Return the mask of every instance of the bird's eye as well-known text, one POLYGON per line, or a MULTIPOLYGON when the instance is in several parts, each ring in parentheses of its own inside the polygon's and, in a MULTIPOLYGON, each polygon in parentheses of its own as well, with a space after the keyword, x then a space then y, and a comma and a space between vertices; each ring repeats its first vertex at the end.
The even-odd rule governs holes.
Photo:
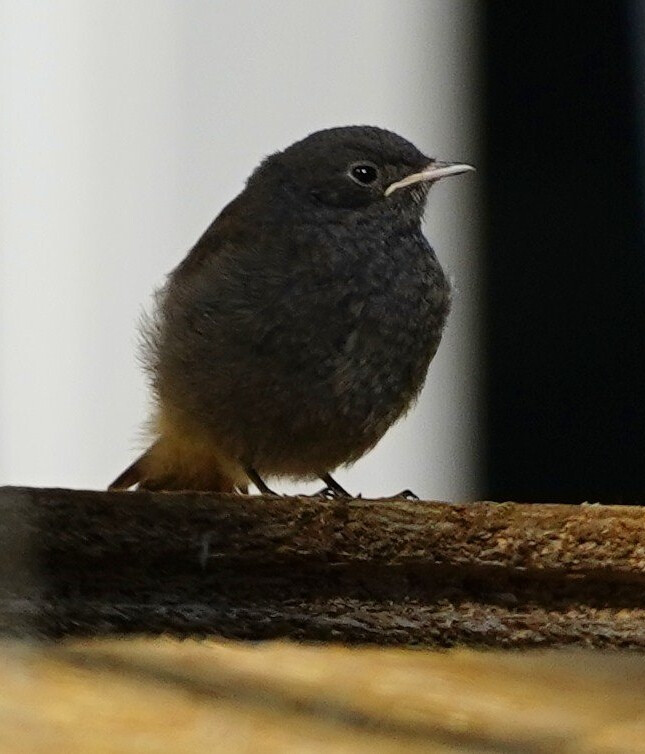
POLYGON ((366 163, 358 163, 350 166, 348 173, 350 178, 359 185, 366 186, 373 184, 378 179, 378 168, 372 163, 364 162, 366 163))

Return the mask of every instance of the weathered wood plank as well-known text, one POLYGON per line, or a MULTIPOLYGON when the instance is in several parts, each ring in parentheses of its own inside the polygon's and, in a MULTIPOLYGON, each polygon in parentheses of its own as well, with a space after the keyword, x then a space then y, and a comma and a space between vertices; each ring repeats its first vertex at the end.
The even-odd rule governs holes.
POLYGON ((206 634, 253 639, 281 637, 395 644, 518 646, 569 644, 645 648, 645 508, 477 503, 461 505, 428 502, 268 498, 186 493, 114 493, 5 487, 0 490, 0 630, 6 634, 54 636, 170 632, 180 636, 206 634))

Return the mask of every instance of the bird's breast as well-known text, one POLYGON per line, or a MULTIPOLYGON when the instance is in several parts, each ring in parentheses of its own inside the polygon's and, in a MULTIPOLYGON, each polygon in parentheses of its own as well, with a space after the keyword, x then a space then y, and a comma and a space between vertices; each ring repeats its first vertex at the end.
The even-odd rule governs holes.
POLYGON ((291 269, 283 300, 289 311, 289 324, 282 335, 292 346, 289 361, 313 385, 320 384, 321 392, 332 391, 336 399, 345 404, 344 411, 364 411, 366 403, 377 400, 384 404, 408 401, 421 387, 430 361, 438 346, 450 303, 448 282, 430 246, 420 234, 389 239, 382 233, 371 239, 365 237, 339 245, 314 246, 309 253, 301 256, 306 262, 291 269))

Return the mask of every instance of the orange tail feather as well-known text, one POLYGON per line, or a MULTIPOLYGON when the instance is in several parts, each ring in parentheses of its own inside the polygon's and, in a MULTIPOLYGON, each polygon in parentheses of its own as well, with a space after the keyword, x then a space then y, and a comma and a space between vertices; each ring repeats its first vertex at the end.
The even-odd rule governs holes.
POLYGON ((108 486, 108 491, 125 490, 135 487, 140 490, 182 490, 247 493, 247 484, 242 484, 223 471, 214 459, 210 464, 206 465, 202 462, 193 466, 185 462, 169 467, 167 455, 159 451, 159 441, 153 445, 128 467, 108 486))

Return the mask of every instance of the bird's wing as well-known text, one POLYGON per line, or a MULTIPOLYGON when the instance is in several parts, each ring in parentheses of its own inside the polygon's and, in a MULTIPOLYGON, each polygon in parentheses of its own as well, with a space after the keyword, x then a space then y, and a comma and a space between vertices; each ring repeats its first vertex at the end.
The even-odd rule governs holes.
POLYGON ((219 253, 225 247, 235 243, 236 238, 241 230, 238 204, 241 197, 237 197, 224 208, 199 239, 187 255, 170 274, 169 279, 170 284, 176 283, 180 284, 186 282, 202 268, 205 263, 219 253))

